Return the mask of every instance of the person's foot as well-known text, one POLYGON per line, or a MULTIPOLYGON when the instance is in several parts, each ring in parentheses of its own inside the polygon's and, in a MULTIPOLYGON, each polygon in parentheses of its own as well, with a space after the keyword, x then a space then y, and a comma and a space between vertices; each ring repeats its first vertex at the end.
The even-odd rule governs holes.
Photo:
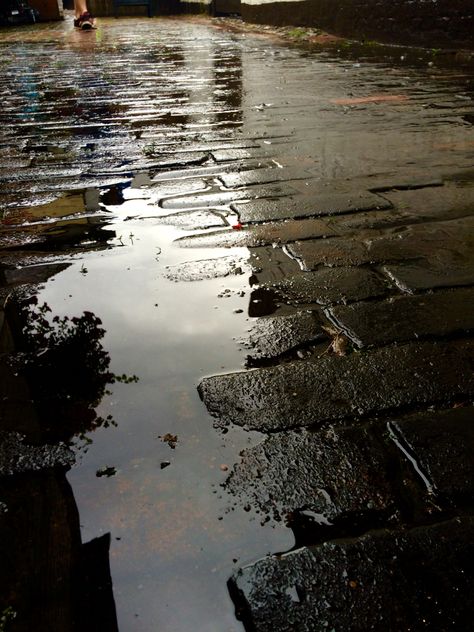
POLYGON ((85 12, 78 17, 74 19, 74 26, 82 30, 90 30, 95 28, 94 19, 90 12, 85 12))

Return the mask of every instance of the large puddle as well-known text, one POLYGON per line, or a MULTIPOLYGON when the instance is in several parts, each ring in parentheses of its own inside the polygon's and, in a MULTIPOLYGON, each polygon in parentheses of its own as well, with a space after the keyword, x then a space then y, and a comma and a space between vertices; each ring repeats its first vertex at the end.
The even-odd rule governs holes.
MULTIPOLYGON (((112 213, 105 229, 116 235, 107 241, 108 248, 74 257, 69 268, 55 275, 38 294, 38 301, 49 305, 51 316, 80 316, 85 310, 99 317, 105 330, 101 345, 110 356, 110 372, 127 378, 107 386, 107 392, 97 409, 97 415, 112 422, 76 439, 77 462, 67 475, 79 512, 83 542, 111 533, 110 560, 114 594, 120 630, 179 630, 194 629, 214 631, 238 630, 226 585, 233 568, 271 551, 290 549, 294 539, 286 527, 262 529, 260 516, 235 505, 221 486, 242 449, 260 441, 260 435, 233 428, 224 434, 216 431, 196 389, 202 376, 244 368, 246 352, 237 342, 245 338, 252 320, 248 315, 251 290, 245 269, 224 277, 185 281, 166 278, 172 268, 184 262, 208 260, 222 256, 222 251, 177 248, 172 241, 186 232, 145 217, 151 213, 148 200, 134 199, 101 209, 112 213), (146 219, 129 219, 135 215, 146 219)), ((247 248, 235 248, 225 254, 246 261, 251 256, 247 248)), ((125 196, 140 198, 140 189, 125 188, 125 196)), ((113 199, 114 189, 105 189, 103 199, 113 199)))

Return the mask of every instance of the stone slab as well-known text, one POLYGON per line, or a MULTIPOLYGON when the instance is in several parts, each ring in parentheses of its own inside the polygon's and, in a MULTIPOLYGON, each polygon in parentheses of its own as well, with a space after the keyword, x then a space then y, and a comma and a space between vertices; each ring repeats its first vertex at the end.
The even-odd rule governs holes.
POLYGON ((166 225, 170 225, 186 231, 198 230, 226 226, 227 222, 219 213, 208 210, 202 210, 198 211, 185 211, 163 216, 140 216, 139 219, 147 220, 152 220, 157 223, 166 225))
POLYGON ((54 264, 44 264, 13 269, 8 269, 4 270, 5 281, 7 285, 37 284, 45 282, 50 278, 68 268, 72 264, 66 263, 56 263, 54 264))
POLYGON ((292 514, 300 510, 308 520, 321 525, 330 525, 338 519, 347 518, 353 522, 370 516, 374 520, 375 515, 382 514, 386 517, 396 512, 396 503, 387 477, 380 474, 388 470, 387 458, 378 443, 366 428, 333 428, 317 432, 300 431, 276 433, 258 445, 242 452, 240 462, 235 466, 223 487, 243 503, 254 507, 258 512, 275 520, 283 519, 291 525, 292 514))
POLYGON ((392 209, 391 203, 379 196, 366 192, 350 192, 344 193, 315 195, 310 198, 303 196, 296 197, 289 200, 258 200, 245 203, 236 203, 231 206, 237 212, 242 223, 270 221, 311 216, 328 216, 360 212, 378 209, 392 209))
POLYGON ((360 265, 370 263, 383 263, 422 259, 436 260, 441 259, 447 261, 456 259, 460 253, 470 254, 474 246, 474 227, 471 217, 460 220, 413 225, 397 230, 384 231, 380 230, 365 231, 350 238, 333 238, 326 240, 307 240, 292 244, 289 248, 293 255, 300 259, 302 268, 308 271, 316 269, 321 265, 360 265))
POLYGON ((205 180, 197 178, 190 178, 182 180, 176 180, 154 183, 144 189, 145 193, 146 193, 155 200, 159 200, 174 196, 182 197, 186 195, 191 195, 197 192, 203 192, 208 189, 208 185, 205 180))
POLYGON ((251 350, 250 356, 252 360, 275 358, 301 345, 318 340, 322 340, 327 337, 321 326, 321 319, 315 311, 301 311, 294 314, 268 317, 258 319, 250 330, 248 338, 242 341, 243 345, 251 350))
POLYGON ((258 185, 279 182, 286 182, 291 180, 308 179, 313 178, 314 176, 300 169, 292 168, 264 168, 241 171, 237 173, 228 173, 222 174, 219 178, 226 188, 237 188, 252 185, 258 185))
POLYGON ((57 467, 70 467, 74 464, 75 460, 73 452, 64 444, 34 446, 24 443, 22 435, 16 432, 0 432, 0 476, 8 476, 29 471, 35 471, 57 467))
POLYGON ((165 270, 164 276, 172 281, 198 281, 234 275, 240 275, 247 271, 250 275, 251 269, 247 259, 238 258, 233 256, 227 256, 214 259, 187 262, 173 266, 167 266, 165 270))
POLYGON ((392 202, 395 207, 406 211, 426 221, 433 219, 448 219, 471 214, 474 201, 474 186, 470 183, 464 183, 464 187, 450 182, 441 187, 410 190, 394 190, 384 193, 384 197, 392 202))
POLYGON ((313 361, 304 361, 205 378, 199 384, 199 392, 208 410, 216 418, 215 427, 224 427, 231 423, 251 429, 266 432, 312 426, 331 420, 352 417, 356 418, 372 413, 440 402, 448 403, 457 397, 474 395, 474 379, 472 368, 474 357, 474 340, 458 340, 451 342, 427 342, 413 343, 343 356, 326 356, 313 361))
POLYGON ((464 256, 458 257, 454 254, 444 259, 426 260, 397 265, 395 264, 384 266, 382 270, 402 291, 409 293, 417 291, 446 287, 474 285, 474 259, 464 256))
POLYGON ((392 181, 377 185, 369 189, 374 192, 386 192, 394 190, 414 190, 427 188, 442 187, 444 183, 442 177, 433 177, 429 176, 425 177, 418 176, 413 178, 394 178, 392 181))
POLYGON ((325 305, 337 303, 343 303, 381 296, 387 293, 388 288, 381 278, 372 271, 364 268, 348 267, 326 268, 313 272, 303 272, 268 286, 277 292, 283 299, 295 304, 308 304, 315 303, 325 305))
POLYGON ((353 266, 365 264, 370 262, 366 244, 359 239, 330 238, 328 239, 307 240, 288 245, 289 252, 300 261, 302 269, 307 272, 317 270, 321 265, 332 266, 353 266))
POLYGON ((239 570, 230 580, 230 588, 240 616, 245 622, 247 628, 259 632, 306 632, 386 630, 469 630, 472 623, 472 606, 474 595, 474 518, 467 517, 416 529, 371 532, 359 538, 327 542, 319 546, 298 549, 279 556, 269 556, 239 570))
POLYGON ((398 436, 407 447, 416 466, 417 473, 421 473, 424 482, 429 484, 435 494, 442 495, 445 502, 451 503, 464 498, 471 506, 474 496, 474 409, 470 407, 440 411, 432 411, 392 422, 398 436))
POLYGON ((431 294, 393 297, 388 300, 377 302, 357 303, 332 307, 327 312, 330 319, 359 347, 388 344, 396 341, 401 342, 431 336, 445 336, 474 330, 474 288, 462 288, 446 291, 441 291, 431 294))
POLYGON ((293 195, 296 191, 285 183, 258 187, 228 191, 218 191, 179 197, 175 197, 164 199, 160 205, 165 209, 170 209, 212 207, 229 205, 236 200, 247 199, 254 199, 268 197, 283 197, 293 195))
POLYGON ((248 159, 254 158, 256 153, 255 149, 251 151, 241 148, 243 149, 217 149, 211 151, 212 158, 217 162, 223 162, 248 159))
MULTIPOLYGON (((215 180, 224 173, 236 171, 236 162, 230 162, 225 164, 212 162, 207 163, 199 166, 189 166, 183 169, 176 169, 163 171, 153 172, 150 175, 153 182, 168 182, 185 179, 190 177, 199 178, 205 178, 209 180, 215 180)), ((255 168, 260 165, 260 161, 247 161, 243 164, 238 165, 242 170, 255 168)))
POLYGON ((237 246, 255 247, 273 244, 283 244, 300 239, 331 236, 336 234, 334 229, 324 220, 314 219, 306 219, 286 222, 251 225, 238 230, 216 231, 210 234, 202 234, 180 238, 174 242, 180 247, 195 248, 233 247, 237 246))

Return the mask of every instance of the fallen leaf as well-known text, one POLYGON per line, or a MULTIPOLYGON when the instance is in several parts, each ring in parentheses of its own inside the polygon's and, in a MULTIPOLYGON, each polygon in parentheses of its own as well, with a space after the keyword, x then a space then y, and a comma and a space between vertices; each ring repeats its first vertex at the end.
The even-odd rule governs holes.
POLYGON ((106 466, 102 468, 101 468, 96 471, 96 476, 99 477, 104 477, 102 476, 110 477, 115 475, 116 473, 116 468, 111 466, 106 466))
POLYGON ((165 433, 167 434, 157 437, 159 438, 165 443, 167 443, 171 449, 175 449, 178 439, 177 435, 173 435, 170 433, 165 433))

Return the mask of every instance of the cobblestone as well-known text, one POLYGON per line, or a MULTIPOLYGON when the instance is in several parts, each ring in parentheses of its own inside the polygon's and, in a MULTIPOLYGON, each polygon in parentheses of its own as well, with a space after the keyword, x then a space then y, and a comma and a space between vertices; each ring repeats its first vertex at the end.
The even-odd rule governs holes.
POLYGON ((328 313, 332 319, 356 345, 360 347, 386 344, 397 341, 405 341, 434 336, 447 336, 474 330, 474 292, 472 288, 461 288, 424 295, 393 297, 387 301, 361 302, 346 306, 336 306, 329 309, 328 313))
POLYGON ((458 397, 472 397, 474 393, 474 380, 472 374, 474 344, 470 339, 448 343, 436 342, 414 343, 391 347, 386 347, 363 353, 355 353, 344 357, 332 356, 280 366, 206 378, 200 384, 200 393, 209 411, 216 419, 216 426, 223 427, 231 423, 266 432, 270 432, 320 424, 325 421, 351 417, 356 418, 373 413, 438 402, 448 402, 458 397))
POLYGON ((331 629, 378 630, 419 629, 420 622, 436 629, 469 629, 472 606, 465 599, 465 586, 472 576, 472 566, 474 521, 469 517, 418 529, 369 533, 354 540, 330 541, 317 547, 298 549, 277 557, 268 557, 242 569, 232 578, 232 585, 242 618, 258 632, 276 630, 310 632, 331 629))

